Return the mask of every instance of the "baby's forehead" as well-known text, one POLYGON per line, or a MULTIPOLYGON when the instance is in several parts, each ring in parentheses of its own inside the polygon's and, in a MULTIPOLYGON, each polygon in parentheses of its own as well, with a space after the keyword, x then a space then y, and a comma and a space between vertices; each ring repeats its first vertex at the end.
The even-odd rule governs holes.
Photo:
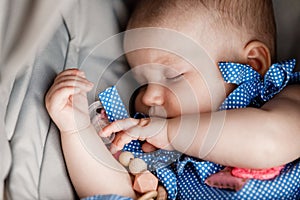
POLYGON ((215 68, 215 63, 209 58, 207 54, 202 55, 200 54, 194 54, 194 58, 188 57, 168 51, 159 49, 144 49, 142 50, 137 50, 129 53, 129 56, 127 56, 130 66, 135 69, 135 72, 142 72, 150 70, 157 70, 161 72, 173 74, 175 72, 182 73, 185 71, 195 70, 200 71, 215 68))
POLYGON ((160 49, 147 48, 143 49, 140 49, 126 53, 126 55, 129 61, 132 62, 138 62, 141 64, 150 63, 148 64, 155 63, 156 63, 164 65, 172 65, 176 63, 185 61, 185 58, 182 56, 171 51, 160 49))
MULTIPOLYGON (((204 58, 206 60, 209 58, 215 58, 215 56, 212 56, 210 46, 216 46, 216 53, 220 51, 219 45, 213 45, 212 42, 207 41, 205 45, 200 41, 189 35, 185 32, 180 32, 175 30, 158 28, 154 27, 147 28, 144 28, 131 30, 125 33, 124 42, 124 50, 129 63, 132 67, 146 63, 159 63, 163 64, 168 65, 179 62, 186 62, 193 63, 197 60, 204 58)), ((205 37, 205 40, 209 40, 209 38, 205 37)))

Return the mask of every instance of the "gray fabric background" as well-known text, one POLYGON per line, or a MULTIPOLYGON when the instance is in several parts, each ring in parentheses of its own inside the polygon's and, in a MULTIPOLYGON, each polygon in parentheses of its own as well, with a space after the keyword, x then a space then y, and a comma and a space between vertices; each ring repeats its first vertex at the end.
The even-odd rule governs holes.
POLYGON ((278 54, 278 60, 293 58, 297 58, 297 70, 300 70, 300 64, 299 66, 300 58, 300 45, 299 47, 300 41, 300 0, 273 0, 274 4, 275 15, 277 24, 277 40, 278 46, 277 50, 278 54))
MULTIPOLYGON (((86 72, 89 79, 100 84, 88 96, 90 102, 94 101, 97 92, 116 83, 120 76, 126 71, 127 67, 123 57, 110 64, 115 59, 114 55, 122 54, 121 39, 112 40, 102 51, 90 53, 96 44, 100 44, 123 29, 128 16, 128 12, 125 4, 130 2, 118 0, 3 0, 0 3, 0 137, 0 199, 75 199, 74 191, 69 181, 62 155, 58 131, 50 119, 44 107, 44 96, 56 75, 63 70, 72 67, 79 67, 86 72), (103 77, 99 83, 99 74, 103 77), (84 60, 89 54, 89 60, 84 60)), ((300 0, 274 0, 278 29, 278 54, 280 59, 287 59, 293 57, 300 59, 299 35, 300 31, 300 0)))

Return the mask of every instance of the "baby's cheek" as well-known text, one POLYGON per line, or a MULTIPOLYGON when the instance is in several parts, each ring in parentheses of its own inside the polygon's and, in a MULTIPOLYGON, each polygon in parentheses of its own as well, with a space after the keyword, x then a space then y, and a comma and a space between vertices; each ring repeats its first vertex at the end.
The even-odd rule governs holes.
POLYGON ((136 97, 134 101, 134 106, 135 112, 143 113, 145 114, 149 114, 149 107, 145 105, 142 101, 142 98, 144 94, 144 90, 140 91, 138 95, 136 97))
POLYGON ((167 97, 168 100, 169 98, 169 102, 165 104, 165 111, 168 117, 170 118, 180 116, 182 114, 184 114, 185 109, 183 109, 184 105, 178 98, 172 97, 174 98, 170 97, 167 97))

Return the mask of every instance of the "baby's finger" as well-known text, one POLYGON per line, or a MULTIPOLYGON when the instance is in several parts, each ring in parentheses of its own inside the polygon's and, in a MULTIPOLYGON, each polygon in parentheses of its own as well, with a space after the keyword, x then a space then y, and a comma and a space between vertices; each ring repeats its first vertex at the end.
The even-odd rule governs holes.
POLYGON ((91 82, 85 79, 77 79, 71 78, 69 79, 65 79, 55 83, 54 86, 55 87, 59 88, 62 87, 67 87, 71 86, 78 87, 83 88, 81 89, 88 88, 86 89, 93 87, 94 84, 91 82))
POLYGON ((85 76, 83 71, 78 70, 80 69, 72 68, 74 69, 69 69, 65 70, 58 74, 56 78, 59 79, 61 77, 70 75, 77 76, 85 76))
POLYGON ((103 128, 101 132, 98 134, 102 137, 109 137, 112 133, 121 131, 129 129, 137 125, 138 125, 140 120, 138 119, 130 118, 126 118, 128 119, 118 120, 103 128))
POLYGON ((56 93, 52 94, 54 95, 48 95, 47 93, 46 100, 46 106, 48 110, 53 111, 60 111, 67 103, 70 96, 76 94, 80 92, 80 90, 78 87, 77 89, 73 87, 64 87, 56 93))
POLYGON ((85 76, 81 76, 76 74, 67 74, 65 75, 57 76, 54 81, 53 85, 60 84, 62 84, 66 82, 73 81, 74 84, 79 83, 91 84, 92 83, 88 80, 87 80, 85 76))
POLYGON ((64 75, 66 76, 62 76, 58 78, 57 77, 54 81, 54 84, 58 84, 70 81, 73 81, 74 83, 74 84, 78 82, 87 83, 85 84, 90 84, 91 82, 84 77, 75 75, 64 75))
POLYGON ((124 146, 133 140, 135 140, 138 138, 133 137, 125 132, 122 131, 117 134, 116 134, 115 138, 110 147, 110 150, 112 154, 113 154, 120 150, 124 148, 124 146))
POLYGON ((92 86, 84 84, 78 84, 75 86, 71 83, 64 83, 66 84, 61 84, 53 85, 51 89, 50 89, 47 96, 51 98, 52 96, 61 95, 63 96, 67 94, 68 96, 76 94, 80 92, 86 93, 92 89, 92 86), (68 91, 68 93, 63 92, 66 88, 68 91))

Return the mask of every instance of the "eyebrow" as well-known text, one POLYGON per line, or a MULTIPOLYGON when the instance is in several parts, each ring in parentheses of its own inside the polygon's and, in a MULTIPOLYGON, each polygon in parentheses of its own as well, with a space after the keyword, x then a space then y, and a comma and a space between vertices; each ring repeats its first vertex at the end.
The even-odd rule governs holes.
POLYGON ((154 60, 155 62, 160 63, 165 65, 169 65, 173 63, 177 60, 179 60, 179 56, 175 54, 176 55, 172 54, 174 53, 166 52, 167 53, 166 55, 162 55, 158 57, 158 58, 154 60))

